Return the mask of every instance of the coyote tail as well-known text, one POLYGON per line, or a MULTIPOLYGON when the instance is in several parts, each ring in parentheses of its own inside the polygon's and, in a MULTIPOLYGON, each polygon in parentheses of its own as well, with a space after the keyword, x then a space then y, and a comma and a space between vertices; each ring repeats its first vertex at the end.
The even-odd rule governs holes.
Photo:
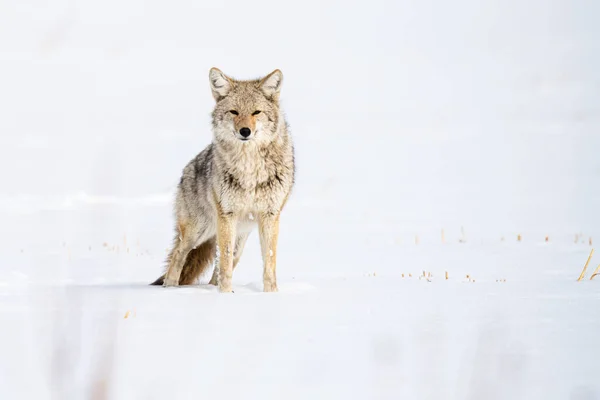
MULTIPOLYGON (((192 250, 188 254, 179 279, 179 285, 189 285, 194 283, 206 270, 213 262, 216 256, 216 238, 211 238, 192 250)), ((153 282, 149 285, 163 285, 166 273, 166 272, 153 282)), ((167 266, 169 265, 172 255, 173 249, 166 259, 167 266)))

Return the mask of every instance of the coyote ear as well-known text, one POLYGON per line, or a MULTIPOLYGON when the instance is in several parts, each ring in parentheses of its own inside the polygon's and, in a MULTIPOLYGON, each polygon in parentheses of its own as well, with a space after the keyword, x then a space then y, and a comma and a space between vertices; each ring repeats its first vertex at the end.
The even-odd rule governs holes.
POLYGON ((213 96, 217 101, 221 99, 227 95, 230 90, 232 86, 232 80, 228 77, 221 71, 217 68, 212 67, 209 74, 209 79, 212 92, 213 96))
POLYGON ((279 94, 283 78, 282 72, 278 69, 277 69, 262 79, 259 84, 260 87, 267 97, 270 97, 274 99, 278 99, 279 94))

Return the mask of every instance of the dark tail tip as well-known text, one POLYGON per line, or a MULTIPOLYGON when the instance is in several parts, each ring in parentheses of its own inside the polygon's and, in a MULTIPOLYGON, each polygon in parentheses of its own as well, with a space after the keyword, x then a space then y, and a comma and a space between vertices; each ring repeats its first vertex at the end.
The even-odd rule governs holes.
POLYGON ((152 283, 149 285, 158 285, 162 286, 164 282, 164 275, 160 277, 152 283))

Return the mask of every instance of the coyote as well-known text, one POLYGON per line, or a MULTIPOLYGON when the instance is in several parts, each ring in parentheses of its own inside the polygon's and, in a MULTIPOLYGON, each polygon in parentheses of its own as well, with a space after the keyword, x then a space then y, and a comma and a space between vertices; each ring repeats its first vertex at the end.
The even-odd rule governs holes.
POLYGON ((175 204, 176 232, 172 249, 168 255, 166 272, 151 284, 167 286, 187 285, 194 283, 219 254, 210 283, 218 286, 220 292, 232 292, 232 273, 240 259, 249 234, 258 225, 264 270, 263 278, 264 292, 277 292, 276 257, 280 214, 294 186, 295 171, 294 148, 285 118, 280 108, 279 99, 283 76, 279 69, 260 79, 252 80, 235 80, 213 67, 209 73, 210 86, 216 103, 212 115, 213 141, 185 166, 177 189, 175 204))

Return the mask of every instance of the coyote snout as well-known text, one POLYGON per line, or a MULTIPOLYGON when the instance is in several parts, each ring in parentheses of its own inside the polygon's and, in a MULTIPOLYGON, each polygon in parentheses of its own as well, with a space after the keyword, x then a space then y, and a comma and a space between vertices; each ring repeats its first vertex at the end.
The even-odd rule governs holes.
POLYGON ((261 124, 258 115, 262 112, 259 110, 254 110, 254 112, 250 113, 246 110, 242 110, 246 107, 238 106, 239 110, 230 110, 229 112, 232 116, 232 121, 234 129, 238 138, 243 141, 250 140, 256 135, 257 127, 261 124))
POLYGON ((248 140, 251 134, 251 130, 249 128, 243 127, 245 128, 241 128, 239 132, 242 140, 248 140))
POLYGON ((279 96, 283 75, 278 69, 261 79, 244 81, 232 79, 214 67, 209 74, 211 90, 216 103, 212 114, 213 142, 184 168, 178 187, 175 205, 176 217, 176 230, 173 247, 169 255, 167 272, 155 281, 155 285, 174 286, 193 283, 210 265, 219 252, 219 256, 210 283, 218 285, 221 292, 232 292, 232 273, 239 260, 250 232, 258 225, 263 263, 264 292, 277 291, 276 262, 280 214, 292 190, 295 172, 294 149, 284 116, 279 105, 279 96))

